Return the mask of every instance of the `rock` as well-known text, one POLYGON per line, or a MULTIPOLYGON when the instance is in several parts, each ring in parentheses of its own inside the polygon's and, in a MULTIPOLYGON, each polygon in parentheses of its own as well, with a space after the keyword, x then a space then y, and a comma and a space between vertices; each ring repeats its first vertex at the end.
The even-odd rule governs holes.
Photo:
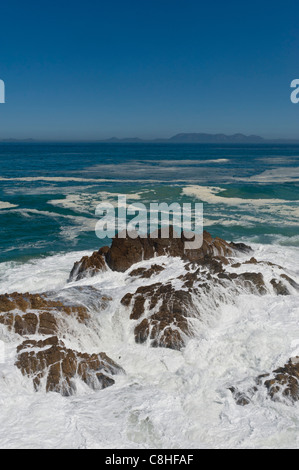
POLYGON ((155 264, 148 268, 139 268, 132 271, 128 274, 132 277, 137 277, 146 278, 144 279, 150 278, 154 275, 161 273, 164 269, 163 267, 155 264))
POLYGON ((17 357, 16 365, 21 371, 23 375, 32 378, 35 390, 42 389, 44 384, 46 392, 57 392, 65 396, 73 395, 76 391, 75 379, 80 379, 91 388, 95 390, 105 388, 114 384, 112 376, 124 371, 104 353, 92 354, 82 353, 66 348, 63 342, 56 336, 53 336, 41 341, 28 340, 22 343, 17 349, 18 356, 17 357))
POLYGON ((178 350, 184 347, 186 334, 190 336, 188 325, 188 317, 192 317, 194 313, 194 308, 191 293, 183 290, 177 290, 168 282, 165 286, 161 283, 157 283, 152 285, 139 287, 134 294, 128 294, 122 299, 121 303, 125 306, 131 306, 131 312, 130 319, 139 321, 134 330, 136 343, 145 343, 149 338, 151 346, 156 347, 164 347, 178 350), (143 319, 145 312, 147 316, 143 319))
POLYGON ((237 269, 241 267, 242 265, 240 262, 239 263, 235 263, 231 265, 233 269, 234 268, 237 269))
POLYGON ((22 336, 27 335, 39 334, 46 335, 52 335, 58 333, 58 314, 63 314, 67 316, 74 316, 79 322, 84 323, 88 322, 89 316, 87 309, 82 306, 68 306, 59 301, 55 301, 48 299, 45 295, 35 294, 25 294, 14 293, 8 294, 0 295, 0 323, 6 325, 8 329, 22 336))
POLYGON ((284 274, 283 273, 280 277, 288 282, 295 290, 299 291, 299 284, 294 281, 293 279, 288 276, 284 274))
MULTIPOLYGON (((17 349, 17 357, 16 366, 21 370, 23 374, 32 377, 33 383, 36 390, 45 387, 45 391, 55 391, 67 396, 75 393, 76 389, 75 383, 77 378, 81 380, 93 389, 104 388, 114 383, 112 376, 122 369, 103 353, 90 355, 68 349, 57 335, 63 334, 68 325, 63 322, 69 317, 74 317, 79 322, 87 324, 90 317, 86 308, 82 306, 69 306, 59 300, 52 300, 44 294, 24 294, 14 293, 0 296, 0 323, 6 325, 8 329, 22 336, 38 335, 46 335, 51 337, 39 341, 32 339, 23 342, 17 349)), ((102 296, 95 290, 93 291, 97 296, 97 304, 106 305, 111 299, 102 296)), ((73 288, 67 293, 70 295, 73 288)))
MULTIPOLYGON (((192 336, 188 326, 188 319, 200 315, 198 307, 202 294, 210 295, 216 308, 218 302, 213 291, 214 286, 225 287, 232 295, 236 295, 244 289, 251 293, 263 295, 267 292, 262 273, 243 273, 239 274, 225 271, 226 264, 224 265, 221 258, 206 255, 197 262, 186 262, 186 273, 176 279, 182 283, 182 288, 174 287, 171 282, 163 285, 161 282, 139 287, 135 292, 126 294, 121 301, 122 305, 130 309, 130 319, 137 321, 134 332, 136 343, 142 343, 149 341, 150 346, 176 349, 181 349, 185 344, 186 338, 192 336), (193 294, 198 300, 195 307, 193 294)), ((132 273, 147 276, 147 271, 144 267, 132 273)))
POLYGON ((254 293, 257 292, 262 295, 264 295, 268 292, 265 286, 264 279, 262 273, 259 273, 248 272, 244 273, 240 273, 236 279, 240 282, 241 280, 241 284, 250 291, 254 293))
POLYGON ((269 396, 274 400, 279 400, 283 397, 287 398, 295 402, 299 400, 299 357, 289 359, 289 362, 284 366, 275 370, 273 373, 274 377, 271 379, 265 380, 264 383, 268 391, 269 396))
POLYGON ((221 283, 224 287, 228 287, 231 289, 235 289, 236 295, 238 291, 238 287, 244 288, 251 293, 257 293, 263 295, 267 293, 267 291, 262 273, 253 273, 247 272, 238 274, 225 271, 225 266, 221 263, 220 258, 214 257, 206 256, 198 263, 202 269, 198 269, 193 272, 189 272, 178 278, 184 281, 184 287, 189 289, 198 287, 196 293, 198 293, 198 288, 205 288, 206 291, 211 289, 211 287, 221 283), (230 286, 220 281, 229 281, 233 284, 230 286))
POLYGON ((124 272, 128 270, 131 266, 143 260, 148 260, 157 256, 167 255, 177 257, 194 262, 198 262, 206 256, 213 257, 218 256, 223 258, 228 256, 232 256, 239 253, 250 252, 251 248, 243 244, 228 243, 218 237, 214 238, 206 231, 203 232, 203 243, 200 248, 192 250, 185 249, 185 243, 187 240, 182 232, 179 238, 171 226, 169 232, 169 237, 162 239, 163 229, 154 234, 148 235, 143 238, 139 237, 135 238, 128 237, 127 231, 117 235, 113 240, 110 248, 106 247, 96 252, 90 257, 85 257, 75 264, 71 272, 70 280, 79 280, 86 276, 92 276, 103 270, 107 269, 107 265, 112 271, 124 272))
POLYGON ((251 247, 243 243, 236 243, 232 242, 231 241, 230 246, 235 252, 247 253, 246 254, 251 252, 253 251, 251 247))
POLYGON ((232 392, 232 393, 237 405, 242 406, 246 406, 250 404, 251 403, 251 399, 244 393, 238 391, 236 388, 232 387, 228 389, 232 392))
POLYGON ((108 247, 104 247, 98 251, 93 253, 90 257, 86 256, 79 261, 75 263, 70 274, 69 282, 74 281, 78 281, 86 277, 90 276, 90 277, 94 276, 100 272, 107 270, 107 267, 105 259, 105 255, 107 252, 108 247))
POLYGON ((255 379, 256 385, 245 392, 240 392, 233 387, 230 388, 238 405, 244 406, 248 400, 250 404, 252 396, 259 390, 259 387, 265 387, 268 395, 273 401, 282 401, 292 403, 299 401, 299 357, 295 357, 288 360, 290 361, 282 367, 275 370, 270 374, 269 373, 260 375, 255 379))
POLYGON ((283 281, 278 281, 275 279, 273 279, 270 281, 276 294, 279 295, 285 296, 290 295, 290 293, 286 286, 281 282, 283 281))
POLYGON ((244 264, 252 264, 257 265, 259 262, 255 259, 257 258, 252 257, 251 259, 243 263, 244 264))
POLYGON ((158 233, 157 237, 153 238, 149 235, 144 238, 138 237, 134 239, 129 237, 127 234, 125 238, 120 238, 117 236, 113 239, 111 247, 106 256, 106 260, 109 267, 114 271, 124 272, 134 264, 144 260, 148 260, 157 256, 168 255, 176 257, 180 257, 184 256, 184 239, 181 237, 175 238, 173 229, 170 229, 170 238, 161 238, 161 229, 158 233))

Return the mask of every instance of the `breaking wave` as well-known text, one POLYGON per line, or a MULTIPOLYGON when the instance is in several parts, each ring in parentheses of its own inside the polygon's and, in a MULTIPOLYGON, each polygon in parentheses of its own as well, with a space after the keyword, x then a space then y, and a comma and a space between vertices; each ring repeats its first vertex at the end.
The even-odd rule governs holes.
MULTIPOLYGON (((178 282, 176 278, 186 273, 182 259, 163 256, 154 260, 165 269, 151 280, 131 277, 128 271, 124 273, 108 271, 77 282, 66 283, 74 261, 90 252, 73 252, 22 263, 0 263, 0 293, 17 291, 30 293, 50 291, 51 295, 66 301, 71 298, 90 309, 93 316, 93 330, 83 325, 68 325, 64 337, 66 346, 91 353, 100 350, 105 352, 127 372, 116 377, 114 386, 101 391, 92 391, 80 385, 76 395, 67 398, 55 393, 34 392, 29 378, 23 377, 14 365, 15 344, 19 342, 17 335, 9 336, 4 326, 0 326, 1 339, 5 342, 6 361, 0 365, 0 405, 3 425, 0 431, 1 446, 13 448, 47 447, 56 448, 200 448, 231 447, 235 448, 298 447, 298 434, 299 420, 293 406, 271 401, 263 394, 257 395, 248 407, 237 407, 228 387, 240 383, 283 364, 288 358, 299 353, 298 294, 294 291, 288 296, 259 295, 240 290, 238 296, 232 296, 228 290, 214 288, 213 295, 203 295, 197 302, 198 315, 191 322, 192 336, 181 351, 158 348, 150 348, 148 344, 136 344, 134 340, 134 321, 130 321, 126 308, 119 305, 119 299, 149 282, 178 282), (96 295, 97 291, 112 299, 107 309, 97 310, 96 295)), ((259 260, 267 260, 283 266, 287 274, 299 281, 299 251, 293 247, 254 245, 255 255, 259 260)), ((262 272, 267 286, 271 277, 271 268, 263 264, 250 268, 262 272)), ((152 266, 151 260, 139 263, 129 269, 152 266)))

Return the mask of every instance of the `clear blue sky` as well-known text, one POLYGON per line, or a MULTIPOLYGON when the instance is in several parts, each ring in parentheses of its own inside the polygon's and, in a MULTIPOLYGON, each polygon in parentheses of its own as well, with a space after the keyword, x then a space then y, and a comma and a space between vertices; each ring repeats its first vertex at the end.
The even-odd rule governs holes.
POLYGON ((99 139, 113 136, 124 137, 167 137, 179 132, 212 132, 258 134, 268 137, 299 137, 299 106, 290 102, 290 82, 299 76, 299 1, 239 1, 161 0, 33 1, 18 1, 1 2, 0 53, 0 77, 6 84, 6 104, 0 105, 0 138, 79 139, 99 139))

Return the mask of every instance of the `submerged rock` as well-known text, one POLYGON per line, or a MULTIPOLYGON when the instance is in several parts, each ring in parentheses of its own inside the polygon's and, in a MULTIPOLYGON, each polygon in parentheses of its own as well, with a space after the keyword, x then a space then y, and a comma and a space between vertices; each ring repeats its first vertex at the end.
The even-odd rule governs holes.
POLYGON ((285 274, 281 274, 280 278, 281 277, 284 280, 288 282, 296 291, 299 291, 299 284, 294 281, 294 280, 285 274))
POLYGON ((52 335, 57 333, 59 328, 58 323, 58 314, 75 317, 79 322, 84 323, 90 318, 86 307, 82 306, 70 306, 66 305, 60 301, 50 300, 45 294, 28 294, 13 293, 9 294, 0 295, 0 323, 6 325, 8 329, 22 336, 27 335, 39 334, 46 335, 52 335))
POLYGON ((104 353, 94 354, 81 353, 65 347, 64 344, 57 336, 53 336, 42 341, 28 340, 22 343, 17 349, 18 356, 17 357, 16 365, 21 371, 23 375, 32 378, 35 390, 40 390, 44 385, 46 392, 58 392, 65 396, 73 395, 76 391, 76 385, 75 380, 78 379, 82 381, 94 390, 108 387, 114 384, 113 375, 122 372, 122 369, 104 353))
POLYGON ((272 279, 271 282, 272 285, 274 290, 277 295, 281 295, 283 296, 290 295, 290 293, 287 287, 281 282, 283 281, 277 281, 276 279, 272 279))
POLYGON ((268 376, 269 377, 266 381, 264 376, 258 377, 258 381, 264 385, 267 388, 269 396, 274 400, 279 400, 283 397, 288 398, 292 401, 299 401, 299 357, 289 359, 287 364, 280 368, 276 369, 273 373, 268 376))
POLYGON ((241 392, 233 387, 230 388, 234 396, 237 405, 245 406, 251 402, 251 399, 260 387, 265 387, 268 395, 273 401, 282 401, 292 403, 299 401, 299 357, 296 357, 289 359, 288 363, 282 367, 275 370, 270 374, 269 373, 258 376, 255 380, 256 385, 245 392, 241 392))
POLYGON ((136 343, 145 343, 149 338, 151 346, 156 347, 163 347, 180 350, 185 343, 186 335, 190 335, 188 327, 188 322, 187 318, 192 316, 195 312, 190 292, 182 290, 176 290, 170 282, 165 285, 161 283, 157 283, 152 285, 139 287, 134 294, 127 294, 120 302, 125 306, 131 306, 131 312, 130 319, 139 321, 134 330, 136 343), (146 318, 143 317, 146 313, 146 318))
POLYGON ((229 388, 229 389, 231 392, 232 393, 237 405, 242 406, 246 406, 250 404, 251 402, 251 401, 250 397, 246 394, 242 392, 238 391, 239 390, 234 387, 229 388))
POLYGON ((255 293, 256 290, 259 294, 263 295, 267 293, 267 291, 262 273, 258 273, 246 272, 240 274, 236 277, 237 282, 241 282, 241 284, 251 292, 255 293))

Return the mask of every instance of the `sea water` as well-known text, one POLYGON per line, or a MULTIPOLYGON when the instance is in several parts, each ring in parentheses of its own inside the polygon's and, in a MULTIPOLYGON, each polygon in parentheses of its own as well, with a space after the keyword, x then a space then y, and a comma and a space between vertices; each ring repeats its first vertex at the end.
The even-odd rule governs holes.
MULTIPOLYGON (((226 448, 298 447, 299 425, 298 405, 273 402, 261 390, 247 407, 237 406, 228 387, 233 385, 245 388, 257 375, 274 370, 299 353, 299 309, 297 292, 279 298, 269 292, 266 296, 242 293, 234 300, 224 296, 216 308, 212 298, 201 298, 201 315, 194 324, 194 334, 181 352, 135 344, 132 322, 125 308, 119 307, 119 301, 126 292, 133 292, 144 280, 132 279, 125 273, 108 272, 73 284, 66 283, 74 261, 111 241, 98 239, 95 234, 95 207, 102 201, 116 203, 118 194, 125 194, 129 203, 141 202, 148 206, 151 202, 204 202, 204 229, 227 240, 252 244, 257 260, 265 260, 282 265, 286 273, 299 283, 299 237, 298 228, 299 204, 299 146, 283 145, 63 144, 9 144, 0 145, 0 293, 23 292, 39 293, 48 291, 67 299, 75 295, 77 301, 89 307, 94 305, 92 330, 80 325, 66 333, 65 343, 69 347, 90 353, 104 351, 126 370, 126 374, 117 376, 114 387, 96 392, 79 385, 76 396, 66 398, 54 393, 34 392, 31 380, 21 375, 14 365, 15 347, 20 341, 0 326, 0 340, 5 344, 5 357, 0 364, 0 404, 1 414, 0 447, 143 448, 226 448), (77 285, 90 286, 114 299, 107 310, 99 313, 88 290, 73 290, 77 285)), ((157 260, 166 269, 155 281, 166 281, 185 273, 182 260, 163 257, 157 260)), ((267 266, 259 265, 266 280, 268 275, 267 266)), ((139 266, 149 266, 151 262, 142 262, 139 266)))

